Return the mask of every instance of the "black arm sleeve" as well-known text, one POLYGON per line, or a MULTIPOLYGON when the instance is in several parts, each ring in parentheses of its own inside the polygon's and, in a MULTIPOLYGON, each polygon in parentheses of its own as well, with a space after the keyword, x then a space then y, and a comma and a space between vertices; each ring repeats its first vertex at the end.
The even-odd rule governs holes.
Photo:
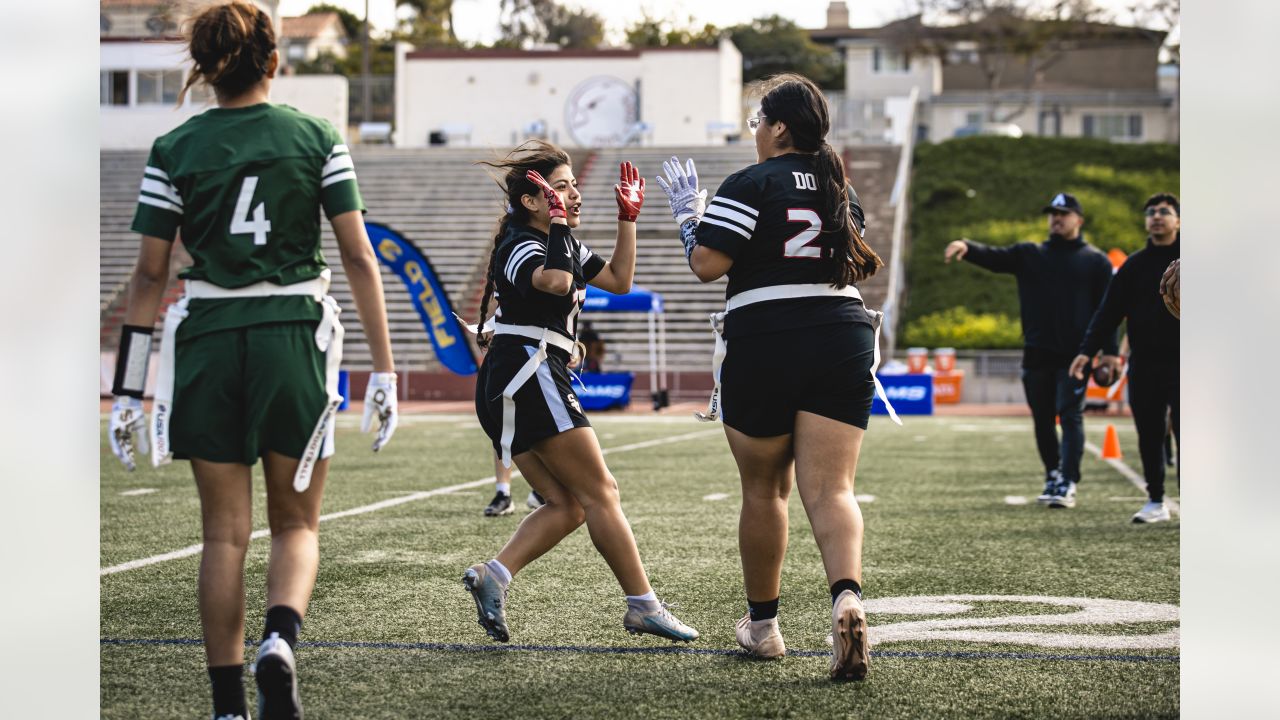
POLYGON ((558 223, 551 223, 548 237, 546 257, 544 265, 544 270, 558 270, 573 273, 575 260, 573 253, 573 238, 567 225, 558 223))
MULTIPOLYGON (((1092 288, 1094 307, 1101 307, 1106 300, 1107 290, 1111 285, 1114 275, 1110 261, 1101 257, 1098 263, 1092 288)), ((1106 355, 1119 355, 1119 349, 1116 330, 1112 330, 1104 333, 1101 339, 1101 348, 1106 355)))
POLYGON ((1092 357, 1100 349, 1106 349, 1108 354, 1117 354, 1116 331, 1125 314, 1124 301, 1127 291, 1128 279, 1123 267, 1111 280, 1090 323, 1078 353, 1092 357))
POLYGON ((1006 247, 993 247, 967 240, 965 242, 968 249, 963 260, 990 271, 1001 273, 1012 273, 1016 274, 1020 266, 1019 249, 1019 244, 1006 247))

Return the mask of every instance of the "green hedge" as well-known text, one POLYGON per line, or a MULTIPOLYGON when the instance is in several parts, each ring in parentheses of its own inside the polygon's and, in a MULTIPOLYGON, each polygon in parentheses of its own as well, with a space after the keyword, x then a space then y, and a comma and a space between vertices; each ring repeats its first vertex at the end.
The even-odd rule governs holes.
POLYGON ((973 313, 963 307, 956 307, 917 318, 907 324, 903 339, 903 346, 919 346, 928 348, 949 347, 960 349, 997 349, 1022 347, 1020 323, 1017 318, 995 313, 973 313))
POLYGON ((911 199, 911 248, 906 260, 907 294, 904 318, 906 336, 941 332, 939 323, 949 318, 964 325, 953 332, 973 332, 973 317, 988 313, 1006 316, 1015 329, 1019 327, 1016 283, 1012 276, 996 275, 964 263, 943 264, 943 249, 949 241, 962 237, 994 245, 1005 245, 1021 241, 1042 241, 1047 235, 1047 223, 1039 211, 1057 191, 1071 192, 1079 198, 1086 214, 1085 239, 1105 251, 1115 247, 1129 253, 1143 246, 1146 237, 1140 208, 1147 197, 1159 191, 1179 192, 1179 148, 1168 144, 1121 144, 1081 139, 975 137, 919 146, 916 151, 911 199), (949 315, 944 312, 957 307, 968 312, 949 315))

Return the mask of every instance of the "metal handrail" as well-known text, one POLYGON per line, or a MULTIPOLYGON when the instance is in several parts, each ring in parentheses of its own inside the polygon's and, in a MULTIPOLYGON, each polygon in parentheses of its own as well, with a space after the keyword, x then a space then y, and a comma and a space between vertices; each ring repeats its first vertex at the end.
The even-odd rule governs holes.
POLYGON ((895 181, 890 198, 890 204, 894 209, 894 215, 891 242, 889 277, 886 300, 883 310, 885 317, 882 332, 885 336, 887 357, 892 357, 896 347, 896 325, 902 290, 903 277, 903 250, 906 216, 907 196, 909 191, 915 136, 915 122, 919 93, 919 87, 913 87, 909 95, 909 113, 906 118, 906 136, 903 143, 895 181))

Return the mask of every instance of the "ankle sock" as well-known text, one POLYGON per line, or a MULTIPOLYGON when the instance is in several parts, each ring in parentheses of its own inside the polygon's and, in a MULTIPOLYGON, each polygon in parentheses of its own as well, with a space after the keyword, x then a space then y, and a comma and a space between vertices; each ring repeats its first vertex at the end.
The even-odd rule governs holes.
POLYGON ((297 640, 302 624, 302 619, 299 613, 292 608, 285 605, 277 605, 268 608, 266 614, 265 627, 262 638, 265 640, 273 632, 278 634, 281 639, 285 640, 291 649, 295 649, 297 640))
POLYGON ((511 487, 510 483, 506 482, 497 482, 496 485, 496 491, 504 495, 511 495, 511 487))
POLYGON ((243 665, 229 665, 225 666, 208 667, 208 673, 211 684, 215 717, 226 715, 246 715, 247 710, 245 702, 243 680, 243 665))
POLYGON ((626 600, 629 607, 633 607, 642 608, 648 604, 657 602, 657 597, 655 592, 651 589, 648 593, 638 596, 634 596, 626 595, 626 600))
POLYGON ((777 618, 780 597, 769 601, 753 601, 748 599, 749 613, 751 621, 759 621, 777 618))
POLYGON ((489 561, 485 564, 497 577, 501 584, 505 587, 511 582, 512 576, 508 569, 499 561, 496 558, 489 561))
POLYGON ((851 579, 841 579, 830 586, 830 589, 833 605, 840 594, 846 590, 851 590, 860 600, 863 598, 861 585, 856 581, 851 579))

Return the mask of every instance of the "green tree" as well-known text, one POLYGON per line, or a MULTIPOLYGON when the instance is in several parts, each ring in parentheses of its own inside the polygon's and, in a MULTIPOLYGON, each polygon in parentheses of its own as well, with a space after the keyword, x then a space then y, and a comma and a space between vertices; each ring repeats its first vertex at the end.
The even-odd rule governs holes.
POLYGON ((495 47, 521 48, 533 44, 551 43, 560 47, 580 49, 597 47, 603 42, 604 24, 600 16, 587 10, 568 8, 552 0, 501 0, 500 20, 499 25, 500 36, 495 47))
POLYGON ((833 89, 844 88, 844 70, 842 58, 833 50, 816 44, 811 40, 807 31, 788 19, 775 14, 755 19, 749 23, 732 26, 727 31, 743 56, 743 81, 748 82, 782 72, 795 72, 810 78, 822 88, 833 89))
POLYGON ((418 47, 461 47, 455 32, 453 20, 453 0, 396 0, 397 7, 407 7, 413 9, 413 16, 400 22, 396 38, 409 42, 418 47))
POLYGON ((337 13, 350 42, 359 43, 362 33, 363 19, 346 9, 330 3, 319 3, 313 5, 306 11, 306 15, 329 13, 337 13))
POLYGON ((716 45, 721 31, 713 24, 707 23, 701 29, 694 27, 692 16, 685 24, 680 24, 670 19, 655 18, 644 11, 641 18, 626 30, 627 43, 634 48, 708 46, 716 45))

